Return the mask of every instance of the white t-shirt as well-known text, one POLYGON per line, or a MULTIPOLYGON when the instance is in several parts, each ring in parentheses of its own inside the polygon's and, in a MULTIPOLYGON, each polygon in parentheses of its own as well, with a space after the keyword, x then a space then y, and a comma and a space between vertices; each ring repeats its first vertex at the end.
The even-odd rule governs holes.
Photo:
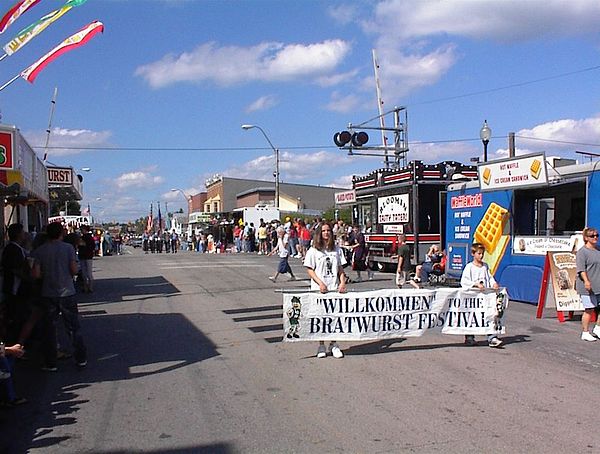
POLYGON ((279 255, 280 258, 284 258, 288 256, 289 252, 287 247, 288 241, 288 234, 284 234, 284 237, 282 238, 279 237, 277 241, 277 247, 279 255))
POLYGON ((482 266, 476 266, 473 262, 469 262, 464 269, 461 276, 461 287, 465 289, 469 289, 482 282, 485 288, 492 288, 496 282, 489 270, 488 265, 484 262, 482 266))
MULTIPOLYGON (((320 251, 312 246, 307 252, 303 263, 305 267, 313 269, 318 277, 326 284, 329 291, 337 291, 338 287, 338 277, 339 271, 347 262, 340 248, 336 246, 334 251, 320 251)), ((320 290, 319 286, 315 281, 311 279, 311 290, 320 290)))

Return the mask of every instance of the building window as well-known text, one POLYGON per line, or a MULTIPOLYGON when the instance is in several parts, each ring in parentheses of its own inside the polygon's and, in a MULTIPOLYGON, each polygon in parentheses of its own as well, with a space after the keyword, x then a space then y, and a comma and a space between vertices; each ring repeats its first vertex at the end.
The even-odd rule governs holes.
POLYGON ((213 205, 214 210, 213 208, 214 213, 219 211, 219 206, 218 202, 214 202, 213 205))

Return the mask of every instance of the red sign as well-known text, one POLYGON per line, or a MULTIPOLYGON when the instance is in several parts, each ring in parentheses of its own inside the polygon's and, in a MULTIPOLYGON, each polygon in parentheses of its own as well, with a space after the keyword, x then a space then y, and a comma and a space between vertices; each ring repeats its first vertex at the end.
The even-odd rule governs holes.
POLYGON ((13 134, 9 132, 0 132, 0 169, 13 169, 13 134))

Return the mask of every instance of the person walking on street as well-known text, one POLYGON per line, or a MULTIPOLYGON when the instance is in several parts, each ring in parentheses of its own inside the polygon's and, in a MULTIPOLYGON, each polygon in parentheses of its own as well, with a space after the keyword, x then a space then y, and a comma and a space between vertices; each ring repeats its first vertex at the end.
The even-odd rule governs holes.
POLYGON ((272 282, 276 282, 277 279, 280 273, 281 274, 289 273, 291 277, 290 277, 289 281, 295 281, 296 278, 289 264, 288 236, 283 227, 279 226, 277 229, 278 239, 277 246, 268 254, 269 256, 273 255, 278 252, 279 252, 280 261, 279 262, 277 271, 274 276, 270 276, 269 278, 272 282))
POLYGON ((585 227, 583 231, 584 246, 577 251, 576 256, 576 268, 577 274, 576 285, 576 289, 581 298, 584 309, 582 317, 582 328, 581 339, 585 341, 596 341, 600 336, 600 316, 598 318, 591 334, 589 331, 589 326, 592 315, 599 307, 600 295, 600 252, 598 249, 598 230, 591 227, 585 227))
POLYGON ((410 249, 406 242, 406 238, 404 234, 400 234, 397 238, 398 239, 397 246, 397 257, 398 261, 396 275, 396 284, 398 288, 402 288, 404 284, 408 282, 408 275, 411 269, 410 253, 410 249))
POLYGON ((94 250, 95 244, 88 225, 82 225, 81 228, 82 235, 79 242, 78 249, 78 256, 81 269, 81 273, 83 280, 83 289, 84 293, 93 293, 93 276, 92 263, 94 255, 94 250))
POLYGON ((48 241, 35 250, 32 254, 35 260, 33 268, 33 277, 42 279, 41 300, 44 311, 44 332, 45 336, 44 355, 45 362, 42 369, 46 371, 56 371, 57 352, 56 329, 55 325, 59 315, 61 314, 74 349, 74 355, 77 366, 81 368, 87 366, 87 352, 81 331, 77 303, 75 299, 76 293, 73 280, 78 271, 77 257, 73 246, 62 241, 63 237, 63 229, 61 223, 50 223, 47 228, 48 241))

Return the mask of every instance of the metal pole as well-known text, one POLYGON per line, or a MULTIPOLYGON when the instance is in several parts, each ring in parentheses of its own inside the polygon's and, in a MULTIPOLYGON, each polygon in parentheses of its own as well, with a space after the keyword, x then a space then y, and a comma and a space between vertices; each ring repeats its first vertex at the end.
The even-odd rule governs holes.
POLYGON ((279 172, 279 150, 277 147, 275 150, 276 165, 275 176, 275 208, 279 208, 280 183, 279 172))
POLYGON ((487 151, 489 141, 487 140, 483 140, 484 150, 483 162, 487 162, 488 150, 487 151))

